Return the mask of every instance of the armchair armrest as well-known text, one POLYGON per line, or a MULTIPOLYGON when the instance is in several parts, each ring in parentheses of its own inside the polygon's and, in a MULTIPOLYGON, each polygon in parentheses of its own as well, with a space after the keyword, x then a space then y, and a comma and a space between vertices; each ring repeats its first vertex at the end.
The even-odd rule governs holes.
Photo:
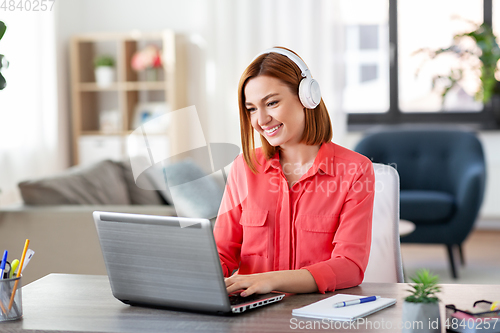
POLYGON ((486 173, 484 164, 480 163, 474 163, 466 168, 461 176, 456 188, 456 201, 457 209, 454 218, 449 222, 456 226, 451 230, 455 235, 454 239, 460 243, 464 240, 472 228, 482 203, 484 192, 486 173))

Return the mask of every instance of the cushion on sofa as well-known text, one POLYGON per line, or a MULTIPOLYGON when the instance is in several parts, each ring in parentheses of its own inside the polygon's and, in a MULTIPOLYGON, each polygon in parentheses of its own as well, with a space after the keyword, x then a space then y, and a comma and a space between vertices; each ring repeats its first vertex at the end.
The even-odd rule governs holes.
MULTIPOLYGON (((144 184, 144 183, 139 186, 134 179, 133 172, 131 166, 130 160, 126 160, 118 163, 121 167, 123 171, 123 174, 130 198, 131 205, 163 205, 168 203, 162 198, 159 192, 153 189, 153 184, 144 184)), ((141 177, 140 180, 142 182, 150 182, 149 177, 141 177)))
POLYGON ((70 168, 55 176, 34 180, 22 182, 18 184, 24 203, 28 205, 59 205, 86 204, 91 205, 95 204, 108 205, 127 205, 131 203, 127 186, 124 179, 122 168, 116 163, 109 160, 107 160, 85 167, 79 166, 70 168))
POLYGON ((441 223, 447 220, 455 210, 455 205, 453 196, 444 192, 417 190, 402 190, 400 193, 400 199, 401 211, 405 214, 401 214, 401 218, 407 220, 417 223, 428 223, 441 223))
POLYGON ((179 162, 169 164, 164 167, 162 163, 158 163, 147 171, 147 175, 155 185, 167 202, 174 204, 177 215, 181 217, 190 217, 211 219, 217 216, 224 190, 219 184, 216 173, 208 175, 190 159, 186 159, 179 162))

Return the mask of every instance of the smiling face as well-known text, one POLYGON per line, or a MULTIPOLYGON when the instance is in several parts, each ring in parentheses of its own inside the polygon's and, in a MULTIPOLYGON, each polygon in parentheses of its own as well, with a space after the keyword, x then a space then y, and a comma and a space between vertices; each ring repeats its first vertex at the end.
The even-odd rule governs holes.
POLYGON ((303 107, 297 94, 292 92, 288 86, 280 80, 270 76, 260 75, 249 80, 246 85, 244 90, 245 98, 245 106, 249 113, 252 126, 255 130, 265 137, 268 142, 271 146, 280 146, 283 148, 298 144, 301 140, 305 125, 305 117, 303 107))

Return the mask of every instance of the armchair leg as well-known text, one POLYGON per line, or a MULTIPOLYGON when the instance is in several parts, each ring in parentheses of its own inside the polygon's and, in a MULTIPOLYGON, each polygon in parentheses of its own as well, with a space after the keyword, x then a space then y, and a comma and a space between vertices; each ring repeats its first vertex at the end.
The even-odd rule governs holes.
POLYGON ((462 244, 459 244, 458 246, 460 257, 462 267, 463 265, 464 267, 465 263, 463 251, 462 244))
POLYGON ((448 243, 447 247, 450 264, 451 265, 452 277, 455 279, 457 279, 457 273, 455 265, 454 257, 453 252, 453 245, 449 245, 448 243))

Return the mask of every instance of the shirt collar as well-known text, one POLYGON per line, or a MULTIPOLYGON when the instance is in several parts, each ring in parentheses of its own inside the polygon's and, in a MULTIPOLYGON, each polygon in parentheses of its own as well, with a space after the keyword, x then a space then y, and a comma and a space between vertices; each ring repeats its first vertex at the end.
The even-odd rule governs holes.
POLYGON ((311 169, 312 174, 318 172, 321 174, 327 174, 331 176, 335 176, 334 160, 335 152, 335 146, 332 142, 322 143, 311 169))
MULTIPOLYGON (((328 142, 322 144, 315 159, 311 168, 307 173, 312 174, 317 173, 319 169, 321 174, 327 174, 335 177, 335 173, 334 162, 335 146, 332 142, 328 142)), ((272 167, 278 170, 281 170, 281 165, 279 161, 279 154, 278 150, 271 159, 267 160, 264 166, 264 172, 266 172, 272 167)))
POLYGON ((279 170, 281 167, 279 160, 279 153, 280 152, 276 151, 275 155, 270 159, 266 161, 265 165, 264 166, 264 172, 266 172, 272 167, 279 170))

